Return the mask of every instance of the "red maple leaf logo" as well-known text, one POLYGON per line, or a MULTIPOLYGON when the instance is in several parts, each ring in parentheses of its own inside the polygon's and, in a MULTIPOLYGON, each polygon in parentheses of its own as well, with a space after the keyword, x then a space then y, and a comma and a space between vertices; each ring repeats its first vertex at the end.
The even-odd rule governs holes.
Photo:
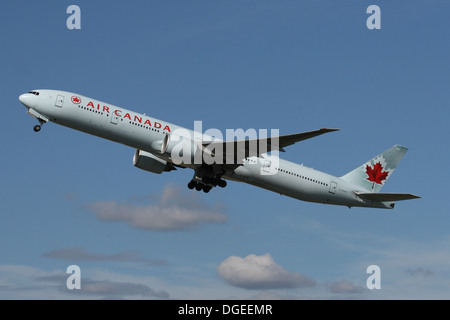
POLYGON ((368 176, 367 180, 373 182, 372 190, 374 188, 374 184, 377 183, 378 184, 382 184, 384 180, 386 180, 389 173, 388 171, 383 171, 384 168, 382 166, 380 162, 374 164, 373 168, 368 165, 366 165, 366 173, 368 176))
POLYGON ((72 96, 71 99, 74 104, 78 104, 81 103, 81 99, 80 98, 76 96, 72 96))

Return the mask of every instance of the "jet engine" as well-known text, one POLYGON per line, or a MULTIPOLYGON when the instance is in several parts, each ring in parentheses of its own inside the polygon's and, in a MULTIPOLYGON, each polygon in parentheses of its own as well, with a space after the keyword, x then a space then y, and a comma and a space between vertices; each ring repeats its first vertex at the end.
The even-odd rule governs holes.
POLYGON ((172 134, 171 135, 167 134, 164 138, 161 144, 161 148, 160 152, 165 155, 169 157, 174 164, 179 165, 186 164, 184 165, 201 164, 202 162, 201 148, 196 144, 189 138, 185 136, 181 136, 172 134))
POLYGON ((161 159, 150 153, 142 150, 136 150, 133 159, 133 165, 143 170, 148 171, 155 173, 160 174, 164 171, 168 171, 175 170, 172 164, 166 161, 161 159))

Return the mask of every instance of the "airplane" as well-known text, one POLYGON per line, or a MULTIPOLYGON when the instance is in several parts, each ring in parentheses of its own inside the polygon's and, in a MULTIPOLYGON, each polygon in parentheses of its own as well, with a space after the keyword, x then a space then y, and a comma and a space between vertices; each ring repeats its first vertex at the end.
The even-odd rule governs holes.
POLYGON ((27 108, 27 112, 40 122, 34 126, 34 132, 39 132, 43 124, 51 122, 132 147, 136 149, 133 159, 133 165, 143 170, 158 174, 182 168, 194 169, 194 174, 187 188, 207 193, 214 187, 227 187, 227 180, 242 182, 303 201, 352 207, 368 207, 393 209, 397 201, 421 198, 416 195, 408 193, 381 193, 380 191, 408 149, 400 145, 395 145, 353 170, 339 177, 279 158, 277 152, 284 152, 286 147, 307 139, 338 130, 326 128, 294 134, 236 140, 224 140, 188 129, 180 126, 75 93, 56 90, 33 90, 19 96, 19 101, 27 108))

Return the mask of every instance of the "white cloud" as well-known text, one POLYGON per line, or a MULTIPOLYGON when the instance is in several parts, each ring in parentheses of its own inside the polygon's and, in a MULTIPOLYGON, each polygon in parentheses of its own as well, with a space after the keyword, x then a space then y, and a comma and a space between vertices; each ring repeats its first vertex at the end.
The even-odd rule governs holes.
POLYGON ((139 205, 131 203, 119 203, 115 201, 100 201, 88 204, 86 208, 94 213, 98 219, 108 221, 122 221, 126 222, 133 227, 156 231, 192 230, 202 223, 224 223, 228 218, 216 208, 212 208, 202 201, 195 193, 188 196, 180 191, 179 187, 169 184, 162 190, 162 194, 156 197, 157 203, 143 205, 139 205))
POLYGON ((171 297, 166 290, 154 290, 148 282, 154 282, 144 277, 127 277, 128 279, 121 279, 120 275, 114 274, 109 276, 115 280, 109 279, 107 272, 102 272, 92 277, 83 275, 93 273, 83 267, 80 290, 75 289, 71 290, 67 289, 66 282, 69 276, 65 270, 53 270, 49 271, 39 268, 21 265, 0 265, 0 299, 84 299, 88 298, 97 299, 116 299, 129 298, 134 299, 138 298, 143 299, 166 299, 171 297))
MULTIPOLYGON (((162 298, 166 299, 169 298, 169 294, 165 290, 160 291, 156 291, 144 284, 136 283, 122 282, 107 280, 100 280, 100 281, 89 279, 84 279, 82 286, 80 290, 71 290, 70 293, 82 295, 88 295, 99 296, 107 298, 115 298, 127 296, 133 296, 131 297, 138 296, 146 298, 162 298)), ((62 291, 70 291, 63 287, 62 291)))
POLYGON ((267 254, 260 256, 252 254, 244 258, 233 256, 226 259, 218 266, 217 271, 220 277, 233 286, 249 289, 263 289, 290 288, 309 287, 317 285, 315 281, 298 273, 288 271, 276 264, 271 255, 267 254))
POLYGON ((365 288, 364 287, 353 284, 351 281, 347 280, 338 280, 340 281, 335 281, 329 284, 328 288, 329 288, 332 293, 344 293, 359 294, 364 292, 365 288))
POLYGON ((84 248, 76 246, 76 247, 65 248, 55 249, 44 253, 42 256, 46 258, 65 260, 74 261, 105 261, 128 262, 133 262, 142 263, 148 266, 166 266, 167 262, 163 259, 155 260, 145 258, 141 256, 138 252, 130 251, 125 251, 113 254, 108 254, 92 253, 85 250, 84 248))
POLYGON ((435 275, 435 272, 431 271, 433 270, 421 268, 420 267, 418 268, 407 268, 405 271, 406 274, 413 277, 431 277, 435 275))
POLYGON ((298 300, 303 299, 293 295, 282 294, 278 292, 268 291, 262 291, 245 299, 252 300, 298 300))

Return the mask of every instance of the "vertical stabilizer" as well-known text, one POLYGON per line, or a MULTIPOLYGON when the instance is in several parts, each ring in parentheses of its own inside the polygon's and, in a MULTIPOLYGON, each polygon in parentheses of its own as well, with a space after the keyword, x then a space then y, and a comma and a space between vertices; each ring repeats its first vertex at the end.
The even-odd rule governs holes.
POLYGON ((407 147, 396 145, 379 155, 375 157, 359 167, 341 177, 344 180, 352 183, 371 192, 379 192, 384 184, 391 176, 394 170, 407 151, 407 147))

